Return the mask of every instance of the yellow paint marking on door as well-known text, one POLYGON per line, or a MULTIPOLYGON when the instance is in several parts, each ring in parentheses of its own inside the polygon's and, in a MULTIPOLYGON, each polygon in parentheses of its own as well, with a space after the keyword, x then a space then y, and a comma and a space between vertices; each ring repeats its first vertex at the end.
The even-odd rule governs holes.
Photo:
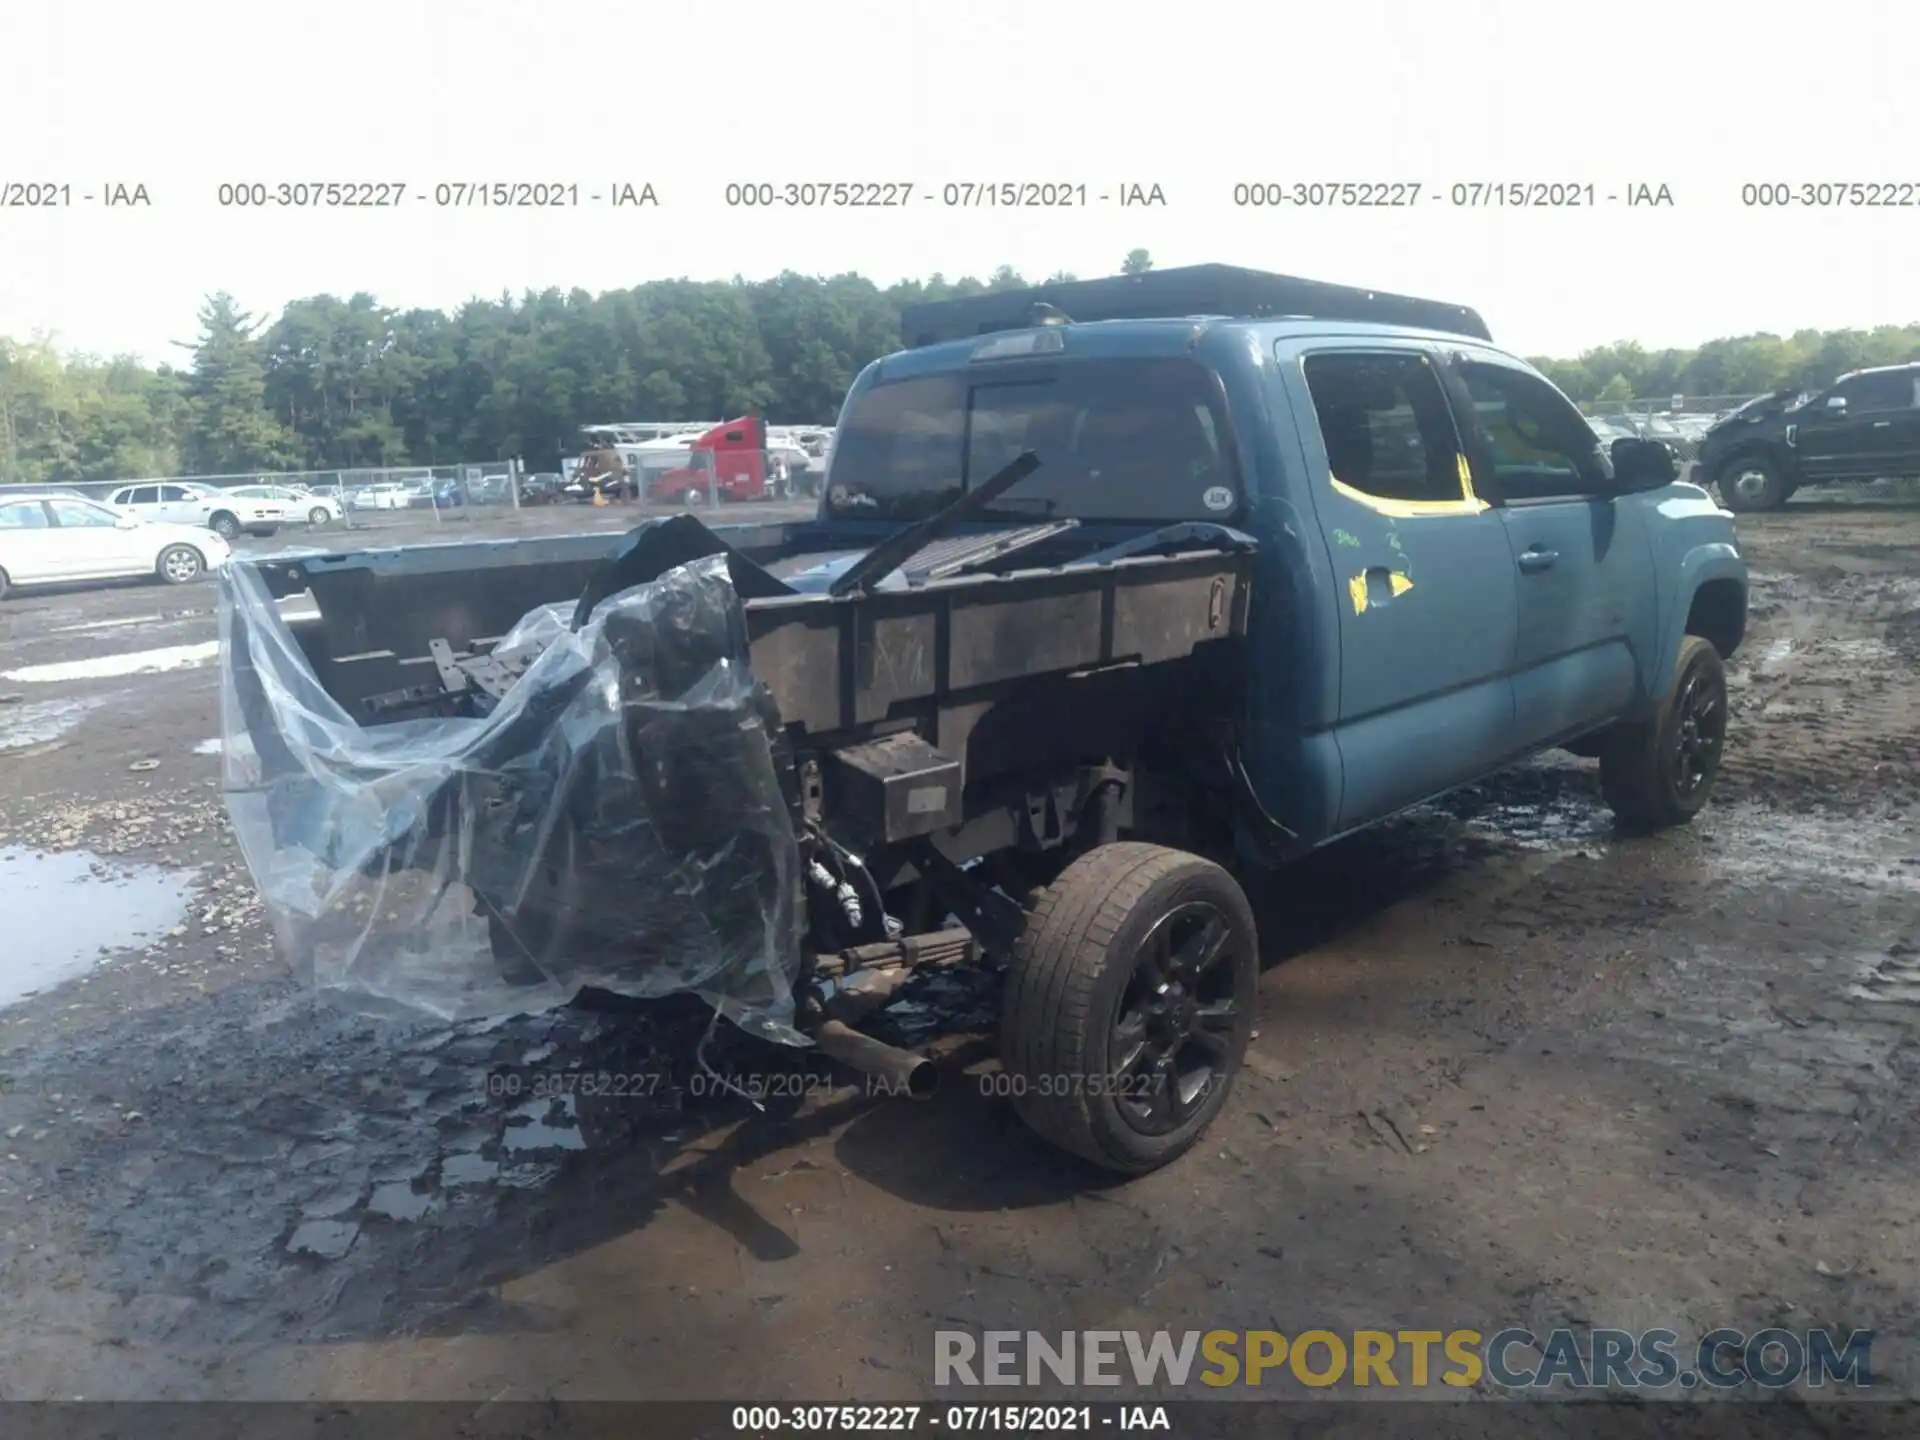
POLYGON ((1354 576, 1349 581, 1348 588, 1355 615, 1363 614, 1368 606, 1368 591, 1366 575, 1362 573, 1354 576))
POLYGON ((1398 596, 1413 588, 1413 583, 1410 578, 1399 572, 1392 572, 1390 576, 1390 584, 1393 596, 1398 596))

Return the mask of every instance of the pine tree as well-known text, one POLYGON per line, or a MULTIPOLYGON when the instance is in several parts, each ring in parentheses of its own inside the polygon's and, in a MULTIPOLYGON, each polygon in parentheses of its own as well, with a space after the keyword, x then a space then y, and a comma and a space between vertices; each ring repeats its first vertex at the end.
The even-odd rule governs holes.
POLYGON ((200 310, 201 335, 193 347, 185 443, 186 460, 193 471, 203 474, 226 474, 283 467, 290 462, 297 449, 293 438, 266 406, 265 369, 254 318, 239 308, 233 297, 223 292, 210 297, 200 310))

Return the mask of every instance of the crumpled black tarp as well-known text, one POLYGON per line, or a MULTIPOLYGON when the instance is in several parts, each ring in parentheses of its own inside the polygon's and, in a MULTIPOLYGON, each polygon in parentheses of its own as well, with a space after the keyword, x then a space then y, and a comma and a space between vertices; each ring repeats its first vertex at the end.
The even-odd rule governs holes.
POLYGON ((537 657, 488 716, 362 725, 324 691, 255 568, 239 559, 220 579, 224 791, 239 843, 286 953, 318 986, 377 1008, 470 1019, 550 1008, 588 986, 642 999, 693 992, 744 1027, 785 1043, 805 1043, 791 1027, 802 923, 794 823, 772 758, 778 712, 750 672, 744 611, 722 555, 686 563, 601 601, 576 631, 572 603, 532 611, 495 651, 537 657))

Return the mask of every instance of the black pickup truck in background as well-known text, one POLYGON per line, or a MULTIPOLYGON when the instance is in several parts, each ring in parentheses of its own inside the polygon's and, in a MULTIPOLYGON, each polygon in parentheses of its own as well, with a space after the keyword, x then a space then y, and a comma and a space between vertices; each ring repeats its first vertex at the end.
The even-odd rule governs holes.
POLYGON ((1748 403, 1710 429, 1700 443, 1697 478, 1716 489, 1724 505, 1738 513, 1776 510, 1804 484, 1920 478, 1920 363, 1851 371, 1824 389, 1780 391, 1748 403))

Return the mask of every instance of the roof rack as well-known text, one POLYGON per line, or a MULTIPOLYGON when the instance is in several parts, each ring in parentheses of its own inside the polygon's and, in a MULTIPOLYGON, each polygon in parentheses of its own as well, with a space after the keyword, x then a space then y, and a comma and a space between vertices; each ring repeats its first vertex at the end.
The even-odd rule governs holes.
POLYGON ((902 339, 908 348, 1061 321, 1036 307, 1049 307, 1074 321, 1217 316, 1240 319, 1295 318, 1383 323, 1451 333, 1491 341, 1491 334, 1478 312, 1464 306, 1217 264, 1207 264, 1085 281, 1067 281, 908 306, 902 312, 902 339))

